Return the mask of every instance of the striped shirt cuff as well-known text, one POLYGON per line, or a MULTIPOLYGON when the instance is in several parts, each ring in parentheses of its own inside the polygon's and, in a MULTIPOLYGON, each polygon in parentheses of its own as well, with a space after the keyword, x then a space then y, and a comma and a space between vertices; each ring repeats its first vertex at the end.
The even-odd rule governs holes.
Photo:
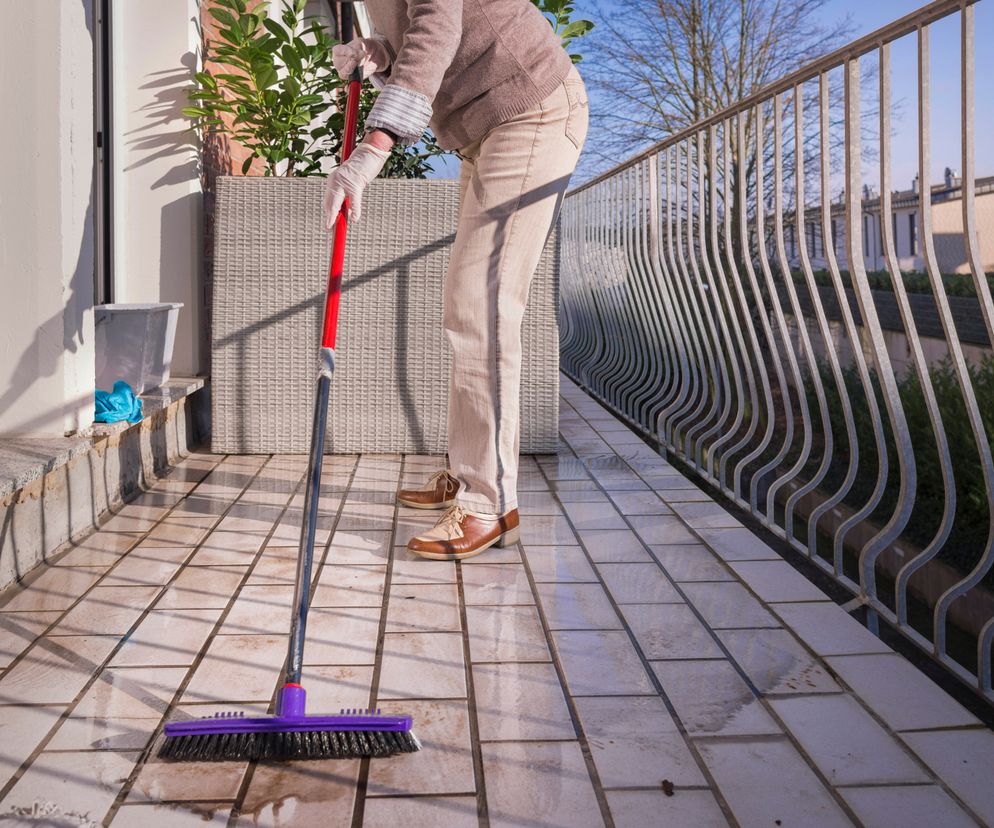
POLYGON ((366 129, 384 128, 397 136, 400 143, 407 146, 417 143, 422 137, 427 128, 432 115, 432 109, 429 100, 424 95, 394 84, 388 84, 380 93, 365 122, 366 129))

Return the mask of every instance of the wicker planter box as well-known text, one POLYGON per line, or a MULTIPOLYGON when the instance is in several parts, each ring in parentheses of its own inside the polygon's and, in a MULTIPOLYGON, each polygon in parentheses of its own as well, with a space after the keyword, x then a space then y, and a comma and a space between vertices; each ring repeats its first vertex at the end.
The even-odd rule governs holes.
MULTIPOLYGON (((211 334, 212 450, 227 453, 303 453, 308 449, 317 363, 316 353, 331 243, 320 213, 324 179, 272 179, 252 177, 223 177, 217 181, 211 334)), ((439 454, 445 452, 450 351, 442 325, 442 286, 459 209, 457 181, 378 180, 367 191, 362 221, 350 227, 326 450, 332 452, 410 452, 439 454)), ((521 453, 551 453, 556 451, 558 424, 558 232, 551 236, 534 279, 523 324, 524 360, 521 393, 521 453)))

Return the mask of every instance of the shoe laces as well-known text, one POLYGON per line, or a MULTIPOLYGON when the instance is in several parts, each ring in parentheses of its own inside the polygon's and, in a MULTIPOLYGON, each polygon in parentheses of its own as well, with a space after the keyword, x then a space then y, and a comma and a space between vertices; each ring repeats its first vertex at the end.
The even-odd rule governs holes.
POLYGON ((457 505, 452 505, 438 521, 437 526, 443 526, 447 529, 452 530, 461 524, 462 520, 466 517, 466 511, 461 507, 457 505))
POLYGON ((431 490, 439 479, 445 477, 448 473, 448 469, 443 469, 434 473, 428 480, 425 486, 425 490, 431 490))

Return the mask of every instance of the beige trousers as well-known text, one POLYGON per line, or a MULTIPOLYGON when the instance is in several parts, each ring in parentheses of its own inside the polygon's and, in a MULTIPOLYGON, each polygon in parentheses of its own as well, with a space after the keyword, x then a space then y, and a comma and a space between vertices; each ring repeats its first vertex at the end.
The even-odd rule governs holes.
POLYGON ((444 326, 453 351, 448 422, 449 468, 461 484, 455 503, 474 512, 495 515, 517 508, 517 473, 519 446, 519 393, 521 373, 521 325, 531 280, 586 137, 588 113, 587 97, 581 77, 574 67, 563 83, 536 107, 497 126, 478 141, 461 149, 461 200, 459 222, 444 286, 444 326))

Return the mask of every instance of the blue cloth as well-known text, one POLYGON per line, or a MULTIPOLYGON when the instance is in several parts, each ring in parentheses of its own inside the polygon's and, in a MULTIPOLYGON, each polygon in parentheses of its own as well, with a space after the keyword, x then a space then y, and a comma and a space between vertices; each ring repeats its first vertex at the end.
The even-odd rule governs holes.
POLYGON ((130 385, 122 380, 114 382, 113 392, 107 392, 97 388, 95 403, 95 422, 113 423, 125 420, 131 423, 137 423, 143 419, 142 402, 134 393, 130 385))

